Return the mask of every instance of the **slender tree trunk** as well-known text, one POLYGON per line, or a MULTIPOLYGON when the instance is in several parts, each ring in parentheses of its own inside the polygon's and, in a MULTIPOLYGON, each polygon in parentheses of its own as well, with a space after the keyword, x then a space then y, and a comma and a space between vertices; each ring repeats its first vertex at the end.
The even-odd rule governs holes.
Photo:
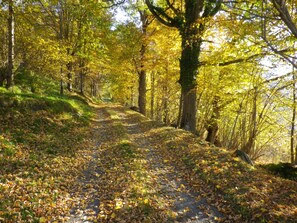
POLYGON ((84 77, 85 75, 83 70, 81 70, 80 73, 80 94, 83 95, 84 95, 84 77))
POLYGON ((160 95, 161 94, 157 94, 157 103, 156 103, 157 105, 156 109, 157 111, 156 116, 156 120, 161 122, 162 120, 162 99, 160 95))
POLYGON ((210 143, 214 144, 217 139, 217 134, 219 129, 218 120, 220 116, 220 112, 219 101, 220 100, 219 96, 215 96, 212 104, 213 106, 213 114, 212 114, 207 127, 208 135, 207 133, 206 141, 210 142, 210 143))
MULTIPOLYGON (((60 84, 60 94, 63 95, 64 94, 64 90, 63 83, 64 85, 63 80, 61 77, 60 84)), ((62 72, 62 71, 61 70, 61 72, 62 72)))
POLYGON ((183 96, 184 95, 180 94, 179 107, 177 123, 177 127, 180 128, 181 128, 181 120, 182 114, 183 100, 183 96))
POLYGON ((91 83, 91 94, 93 97, 97 97, 97 84, 95 80, 93 79, 91 83))
MULTIPOLYGON (((83 96, 84 95, 84 91, 85 79, 87 71, 85 67, 86 63, 85 64, 85 59, 83 58, 81 58, 80 63, 80 68, 79 66, 80 74, 80 92, 83 96)), ((82 48, 84 55, 86 52, 86 39, 84 39, 82 48)))
POLYGON ((257 132, 257 104, 258 90, 256 86, 255 88, 253 102, 253 108, 251 120, 249 134, 249 138, 247 142, 243 147, 242 150, 247 153, 247 154, 252 155, 251 152, 253 147, 255 143, 257 132))
POLYGON ((290 140, 290 144, 291 160, 292 165, 294 162, 294 141, 295 129, 295 125, 296 109, 296 82, 295 84, 296 78, 294 73, 294 69, 293 71, 292 77, 293 79, 293 106, 292 115, 290 136, 291 136, 290 140))
POLYGON ((295 158, 294 162, 297 166, 297 146, 295 146, 295 158))
POLYGON ((236 130, 237 123, 242 109, 242 103, 243 103, 242 101, 239 107, 239 109, 236 116, 232 129, 230 135, 230 139, 228 143, 228 148, 231 148, 234 144, 233 142, 235 130, 236 130))
POLYGON ((163 89, 163 96, 162 100, 164 116, 163 117, 163 122, 168 125, 170 120, 169 119, 169 115, 168 100, 168 90, 167 86, 164 86, 163 89))
POLYGON ((155 77, 154 72, 151 72, 151 118, 153 121, 154 117, 154 105, 155 101, 154 103, 155 95, 155 77))
MULTIPOLYGON (((69 14, 69 12, 66 7, 64 10, 65 17, 64 19, 65 23, 64 27, 65 27, 63 31, 64 31, 64 38, 67 42, 71 42, 70 37, 70 24, 72 23, 69 14)), ((72 66, 73 66, 72 62, 68 62, 66 65, 67 69, 67 90, 70 92, 72 92, 72 66)), ((67 54, 68 56, 72 56, 71 51, 70 53, 70 48, 67 48, 67 54)))
POLYGON ((72 83, 72 64, 70 61, 67 65, 67 71, 68 69, 67 78, 67 90, 71 92, 72 92, 73 88, 72 83))
MULTIPOLYGON (((63 24, 64 20, 63 15, 63 1, 61 0, 59 0, 60 9, 59 14, 59 33, 60 49, 62 44, 63 38, 63 31, 64 27, 63 24)), ((63 95, 64 93, 64 88, 63 84, 64 86, 63 75, 64 77, 63 71, 63 67, 61 66, 63 66, 61 63, 60 74, 61 78, 60 81, 60 94, 63 95)))
POLYGON ((12 87, 14 83, 14 76, 13 72, 14 62, 14 17, 13 4, 13 0, 9 0, 8 13, 9 13, 8 20, 8 68, 6 76, 6 80, 7 80, 6 84, 6 88, 12 87))
POLYGON ((130 102, 131 106, 134 106, 134 89, 132 85, 130 88, 130 99, 131 101, 130 102))

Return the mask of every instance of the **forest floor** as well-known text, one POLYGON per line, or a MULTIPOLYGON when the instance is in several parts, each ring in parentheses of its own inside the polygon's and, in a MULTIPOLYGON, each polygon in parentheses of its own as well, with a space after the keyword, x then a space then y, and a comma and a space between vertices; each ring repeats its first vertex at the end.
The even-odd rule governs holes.
MULTIPOLYGON (((19 96, 18 102, 7 104, 0 108, 0 166, 0 215, 0 222, 122 222, 189 222, 297 222, 297 183, 274 176, 264 170, 247 165, 222 148, 211 146, 188 132, 156 123, 133 111, 116 104, 92 104, 91 112, 83 100, 76 98, 33 98, 27 95, 19 96)), ((15 96, 8 96, 11 101, 16 101, 15 96)))

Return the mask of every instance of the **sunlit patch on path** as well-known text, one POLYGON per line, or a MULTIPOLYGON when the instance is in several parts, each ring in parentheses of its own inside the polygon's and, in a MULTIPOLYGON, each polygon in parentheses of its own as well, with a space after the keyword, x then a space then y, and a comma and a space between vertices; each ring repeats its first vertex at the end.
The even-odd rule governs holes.
POLYGON ((88 165, 79 178, 72 194, 73 199, 77 201, 71 212, 67 222, 216 222, 223 216, 216 208, 208 203, 199 193, 194 191, 179 172, 175 169, 174 165, 169 163, 149 140, 149 130, 160 127, 156 123, 152 122, 132 111, 126 110, 119 106, 115 106, 98 107, 98 119, 94 119, 95 126, 94 131, 94 136, 97 141, 97 147, 93 149, 92 158, 88 165))

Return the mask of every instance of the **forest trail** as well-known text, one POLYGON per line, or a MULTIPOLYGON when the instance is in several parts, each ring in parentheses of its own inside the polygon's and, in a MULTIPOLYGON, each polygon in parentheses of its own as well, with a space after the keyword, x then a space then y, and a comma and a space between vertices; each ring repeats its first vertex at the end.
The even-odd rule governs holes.
POLYGON ((200 222, 217 222, 223 219, 223 215, 199 192, 193 190, 179 170, 174 166, 157 150, 157 146, 150 138, 150 131, 159 127, 159 125, 147 119, 134 111, 127 110, 119 105, 105 105, 97 106, 98 114, 98 118, 94 122, 94 135, 96 142, 96 148, 93 148, 93 157, 88 166, 78 179, 78 186, 75 186, 72 193, 72 199, 76 200, 76 205, 72 210, 67 222, 185 222, 189 223, 200 222))

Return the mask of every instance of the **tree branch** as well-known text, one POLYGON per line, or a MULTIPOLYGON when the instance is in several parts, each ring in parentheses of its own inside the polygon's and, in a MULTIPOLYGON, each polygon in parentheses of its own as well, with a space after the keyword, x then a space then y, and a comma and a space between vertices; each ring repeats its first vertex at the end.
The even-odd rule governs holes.
POLYGON ((215 15, 220 9, 222 4, 222 0, 211 0, 213 1, 208 1, 203 14, 202 17, 211 17, 215 15), (213 8, 213 3, 215 3, 215 5, 213 8))
POLYGON ((180 11, 173 6, 174 1, 173 3, 170 3, 170 0, 166 0, 168 6, 178 17, 180 15, 180 11))
MULTIPOLYGON (((201 66, 227 66, 233 64, 242 62, 246 62, 250 60, 259 56, 261 56, 270 55, 266 52, 262 52, 262 53, 255 54, 244 58, 240 58, 228 61, 215 63, 210 63, 206 61, 202 61, 198 64, 201 66)), ((281 51, 276 50, 276 51, 278 54, 282 54, 290 50, 286 49, 283 49, 285 50, 279 50, 281 51)))
POLYGON ((145 0, 146 3, 148 7, 151 12, 157 19, 159 21, 163 24, 167 26, 172 27, 180 28, 180 26, 176 21, 175 19, 171 17, 167 14, 166 14, 164 9, 159 7, 154 6, 151 2, 151 0, 145 0))
POLYGON ((297 38, 297 28, 293 21, 285 4, 285 1, 283 0, 271 0, 275 8, 279 13, 282 20, 287 26, 294 36, 297 38))

